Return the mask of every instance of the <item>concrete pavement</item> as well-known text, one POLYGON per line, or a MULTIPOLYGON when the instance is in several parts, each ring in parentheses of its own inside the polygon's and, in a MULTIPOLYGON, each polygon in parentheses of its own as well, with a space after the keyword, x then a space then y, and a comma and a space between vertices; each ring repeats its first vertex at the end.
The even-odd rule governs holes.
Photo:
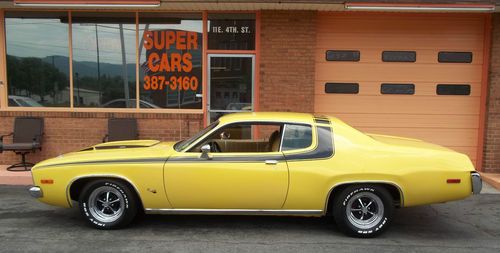
POLYGON ((338 231, 332 221, 326 218, 271 217, 219 216, 173 216, 147 215, 137 221, 129 228, 115 231, 101 231, 88 227, 80 215, 77 208, 65 209, 42 204, 28 196, 25 186, 12 186, 0 185, 0 252, 7 252, 119 252, 294 252, 461 252, 500 252, 500 194, 483 194, 460 201, 437 205, 400 209, 395 212, 395 220, 390 229, 379 238, 369 239, 358 239, 346 237, 338 231))

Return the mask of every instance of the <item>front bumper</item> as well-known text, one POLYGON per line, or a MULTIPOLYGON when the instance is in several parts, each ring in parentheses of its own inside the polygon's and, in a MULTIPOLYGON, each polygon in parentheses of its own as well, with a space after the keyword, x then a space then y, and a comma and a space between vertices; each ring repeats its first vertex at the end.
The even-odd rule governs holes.
POLYGON ((29 191, 30 195, 35 198, 39 198, 43 197, 43 193, 40 187, 35 186, 31 186, 33 187, 30 187, 28 191, 29 191))
POLYGON ((477 172, 473 172, 471 173, 472 189, 472 193, 475 195, 480 193, 482 188, 482 182, 481 175, 477 172))

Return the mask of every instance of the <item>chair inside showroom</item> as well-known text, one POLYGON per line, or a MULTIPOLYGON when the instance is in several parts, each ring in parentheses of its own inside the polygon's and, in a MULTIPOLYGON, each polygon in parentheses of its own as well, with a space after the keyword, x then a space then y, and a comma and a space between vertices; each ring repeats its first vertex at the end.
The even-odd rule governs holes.
POLYGON ((138 131, 137 122, 135 118, 112 118, 108 120, 108 132, 103 139, 103 142, 121 141, 126 140, 134 140, 138 139, 138 131))
POLYGON ((20 163, 14 164, 8 167, 7 170, 12 171, 29 171, 34 164, 26 161, 26 155, 28 154, 42 149, 42 139, 44 131, 44 122, 43 118, 33 117, 16 117, 14 123, 14 131, 9 134, 0 136, 0 153, 4 151, 11 151, 22 157, 22 161, 20 163), (12 143, 4 143, 4 138, 8 136, 12 136, 12 143))

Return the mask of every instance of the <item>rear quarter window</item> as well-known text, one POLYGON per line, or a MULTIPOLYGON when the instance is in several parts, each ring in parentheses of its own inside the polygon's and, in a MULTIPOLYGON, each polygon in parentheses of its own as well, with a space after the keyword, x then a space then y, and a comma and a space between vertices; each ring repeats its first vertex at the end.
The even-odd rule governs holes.
POLYGON ((281 149, 282 151, 286 151, 298 149, 302 149, 311 146, 312 142, 312 126, 300 125, 286 124, 283 136, 282 148, 281 149))

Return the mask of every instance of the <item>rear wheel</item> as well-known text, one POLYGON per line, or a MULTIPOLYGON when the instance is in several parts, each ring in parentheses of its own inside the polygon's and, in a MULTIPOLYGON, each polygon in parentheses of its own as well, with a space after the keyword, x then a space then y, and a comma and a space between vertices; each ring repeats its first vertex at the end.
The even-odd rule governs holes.
POLYGON ((132 191, 127 185, 115 180, 98 180, 89 183, 85 186, 79 199, 79 208, 84 218, 93 226, 100 229, 112 229, 122 227, 128 224, 133 220, 137 213, 137 200, 134 193, 132 191))
POLYGON ((335 222, 340 229, 345 233, 351 236, 360 237, 375 237, 382 233, 388 226, 392 219, 392 214, 394 207, 393 201, 389 192, 383 187, 376 185, 353 185, 348 187, 335 196, 332 208, 335 222))

